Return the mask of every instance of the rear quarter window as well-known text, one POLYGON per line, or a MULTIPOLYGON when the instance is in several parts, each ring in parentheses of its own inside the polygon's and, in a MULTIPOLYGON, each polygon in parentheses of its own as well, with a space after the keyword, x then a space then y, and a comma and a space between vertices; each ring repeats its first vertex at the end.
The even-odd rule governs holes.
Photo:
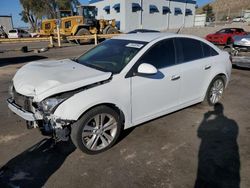
POLYGON ((204 57, 209 57, 218 55, 218 52, 210 46, 207 44, 203 42, 201 42, 203 51, 204 57))

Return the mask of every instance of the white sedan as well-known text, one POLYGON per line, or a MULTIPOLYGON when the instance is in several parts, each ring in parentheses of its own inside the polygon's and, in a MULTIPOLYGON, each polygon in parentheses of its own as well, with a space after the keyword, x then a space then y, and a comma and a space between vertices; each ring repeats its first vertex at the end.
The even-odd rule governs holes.
POLYGON ((236 17, 231 21, 236 22, 246 22, 246 19, 243 17, 239 16, 237 17, 236 17))
POLYGON ((8 34, 8 38, 24 38, 31 37, 30 33, 27 32, 27 31, 20 29, 14 29, 10 30, 8 34))
POLYGON ((19 69, 13 79, 13 85, 10 89, 11 96, 8 100, 8 105, 11 110, 27 121, 28 128, 38 127, 43 134, 52 136, 57 140, 67 140, 71 137, 74 144, 85 153, 95 154, 108 149, 115 143, 122 130, 132 127, 147 121, 206 100, 209 105, 213 105, 219 101, 230 79, 231 71, 231 61, 228 53, 222 51, 207 41, 197 37, 185 35, 161 33, 141 33, 135 34, 121 35, 102 43, 76 59, 72 60, 68 59, 31 62, 19 69))

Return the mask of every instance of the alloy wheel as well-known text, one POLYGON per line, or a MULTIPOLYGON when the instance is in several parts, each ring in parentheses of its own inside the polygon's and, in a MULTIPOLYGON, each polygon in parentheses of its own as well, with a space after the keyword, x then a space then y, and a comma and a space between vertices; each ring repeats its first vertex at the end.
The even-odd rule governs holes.
POLYGON ((96 115, 89 120, 83 127, 82 134, 82 141, 85 147, 92 151, 102 150, 103 149, 109 146, 115 138, 117 133, 118 125, 118 124, 116 120, 112 115, 104 113, 102 113, 96 115))
POLYGON ((220 79, 218 79, 214 81, 212 86, 210 90, 209 97, 209 101, 210 99, 211 104, 216 104, 222 97, 222 96, 224 89, 224 84, 222 80, 220 79))

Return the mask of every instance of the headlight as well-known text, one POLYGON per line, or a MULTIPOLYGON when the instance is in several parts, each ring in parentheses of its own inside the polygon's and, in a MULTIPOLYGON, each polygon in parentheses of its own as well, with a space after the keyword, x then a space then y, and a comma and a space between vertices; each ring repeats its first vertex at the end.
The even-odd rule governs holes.
POLYGON ((52 111, 56 106, 65 100, 65 98, 49 98, 47 99, 46 99, 41 102, 40 102, 38 106, 41 111, 42 109, 42 111, 47 113, 52 111))

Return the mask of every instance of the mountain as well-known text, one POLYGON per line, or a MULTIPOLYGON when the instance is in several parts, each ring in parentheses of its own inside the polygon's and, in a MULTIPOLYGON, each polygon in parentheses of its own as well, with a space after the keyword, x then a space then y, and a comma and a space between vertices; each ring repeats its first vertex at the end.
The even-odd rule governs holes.
MULTIPOLYGON (((250 10, 250 0, 216 0, 213 2, 209 4, 213 7, 213 11, 215 15, 216 15, 218 19, 221 19, 223 17, 228 16, 232 18, 236 16, 241 16, 243 11, 246 10, 250 10)), ((202 7, 201 7, 197 9, 197 13, 201 13, 202 7)))
POLYGON ((210 4, 214 7, 213 8, 215 15, 216 13, 220 15, 229 15, 230 17, 239 16, 243 13, 241 12, 247 9, 250 9, 250 0, 217 0, 210 4))

